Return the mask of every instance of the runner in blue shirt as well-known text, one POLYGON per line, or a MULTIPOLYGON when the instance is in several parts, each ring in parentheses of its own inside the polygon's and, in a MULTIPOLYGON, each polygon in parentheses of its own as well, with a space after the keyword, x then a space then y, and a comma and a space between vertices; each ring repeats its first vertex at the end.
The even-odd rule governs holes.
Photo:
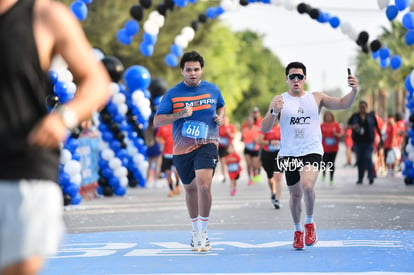
POLYGON ((173 123, 173 137, 174 141, 173 160, 186 192, 186 202, 193 229, 191 244, 193 250, 205 252, 212 249, 208 239, 207 226, 212 202, 211 185, 214 172, 218 159, 218 126, 224 125, 225 104, 219 88, 214 84, 201 80, 204 64, 203 56, 194 51, 183 54, 180 64, 183 81, 172 88, 165 94, 158 107, 154 120, 155 127, 173 123))

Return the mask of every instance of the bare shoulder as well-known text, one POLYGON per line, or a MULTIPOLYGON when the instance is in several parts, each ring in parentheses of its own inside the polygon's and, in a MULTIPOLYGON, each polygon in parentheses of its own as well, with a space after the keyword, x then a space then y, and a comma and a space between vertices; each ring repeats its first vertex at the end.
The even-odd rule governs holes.
POLYGON ((75 18, 69 9, 64 3, 56 1, 50 0, 38 0, 36 4, 36 13, 42 20, 44 22, 48 25, 48 27, 54 30, 59 30, 60 32, 63 30, 67 30, 78 24, 75 18))

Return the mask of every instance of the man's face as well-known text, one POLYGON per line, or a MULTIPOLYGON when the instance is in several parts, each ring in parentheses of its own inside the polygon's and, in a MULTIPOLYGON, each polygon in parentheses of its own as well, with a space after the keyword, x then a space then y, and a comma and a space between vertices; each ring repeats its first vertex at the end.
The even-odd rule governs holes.
POLYGON ((367 105, 363 103, 360 103, 359 106, 359 112, 365 114, 367 109, 367 105))
POLYGON ((182 74, 184 79, 184 83, 189 86, 191 87, 195 87, 196 86, 200 83, 202 74, 202 70, 201 66, 199 62, 191 61, 187 62, 186 61, 182 70, 182 74))
POLYGON ((303 72, 303 70, 299 68, 293 68, 289 70, 289 74, 286 77, 286 81, 290 91, 294 92, 295 93, 301 93, 304 89, 304 85, 306 78, 306 77, 303 72))

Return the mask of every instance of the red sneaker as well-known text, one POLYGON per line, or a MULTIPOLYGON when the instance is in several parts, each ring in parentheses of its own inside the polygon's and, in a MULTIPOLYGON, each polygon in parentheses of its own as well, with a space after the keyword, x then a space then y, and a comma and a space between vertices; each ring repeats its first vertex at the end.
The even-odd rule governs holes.
POLYGON ((313 223, 309 223, 311 224, 306 224, 304 225, 305 229, 305 242, 306 246, 312 246, 317 243, 317 236, 315 228, 315 224, 313 223))
POLYGON ((304 232, 302 231, 295 231, 294 235, 293 248, 297 250, 302 250, 304 247, 303 236, 304 238, 304 232))

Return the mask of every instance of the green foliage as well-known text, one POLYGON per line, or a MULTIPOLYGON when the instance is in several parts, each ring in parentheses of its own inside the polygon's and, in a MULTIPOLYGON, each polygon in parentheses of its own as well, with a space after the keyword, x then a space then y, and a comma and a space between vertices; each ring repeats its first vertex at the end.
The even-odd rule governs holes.
MULTIPOLYGON (((222 92, 226 102, 227 112, 232 120, 243 121, 250 113, 253 106, 257 106, 261 109, 262 113, 266 111, 269 103, 273 96, 286 90, 284 79, 284 68, 278 58, 268 49, 263 46, 263 38, 256 33, 249 31, 235 33, 218 20, 209 19, 204 23, 200 23, 194 39, 184 51, 195 50, 205 57, 204 79, 217 85, 222 92)), ((171 87, 183 79, 179 68, 171 68, 164 63, 164 56, 168 54, 176 36, 181 32, 182 28, 190 25, 193 20, 198 20, 198 16, 206 11, 209 6, 217 6, 217 2, 206 1, 188 5, 184 8, 175 7, 173 11, 167 13, 164 26, 160 29, 155 46, 154 54, 150 57, 143 56, 139 50, 139 45, 142 41, 143 25, 149 14, 163 0, 153 1, 152 7, 144 11, 144 18, 139 22, 140 32, 135 36, 131 45, 123 45, 117 41, 116 36, 117 31, 122 28, 127 20, 131 19, 129 12, 131 6, 138 4, 136 0, 125 0, 121 1, 107 0, 100 0, 88 5, 88 18, 81 23, 93 47, 99 48, 107 55, 115 56, 120 59, 126 68, 136 64, 146 67, 150 72, 152 77, 162 77, 171 87)), ((70 5, 73 0, 63 0, 64 4, 70 5)))

